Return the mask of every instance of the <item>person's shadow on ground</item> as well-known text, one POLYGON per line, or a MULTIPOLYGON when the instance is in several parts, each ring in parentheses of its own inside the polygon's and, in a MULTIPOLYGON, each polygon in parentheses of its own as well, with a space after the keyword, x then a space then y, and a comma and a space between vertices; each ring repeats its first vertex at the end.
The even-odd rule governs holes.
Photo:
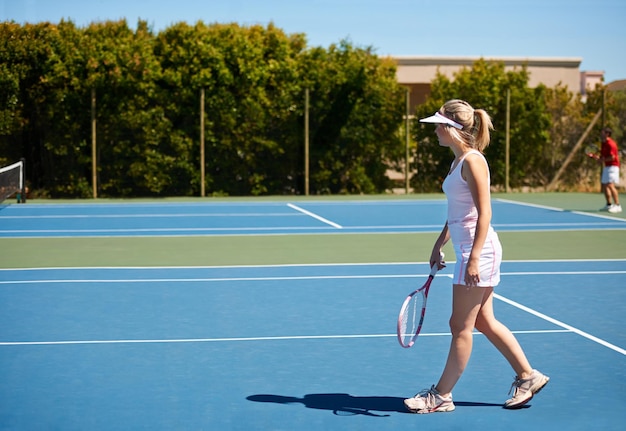
MULTIPOLYGON (((288 396, 266 394, 252 395, 247 397, 248 401, 281 404, 292 404, 301 403, 307 408, 332 411, 336 415, 364 415, 378 417, 387 417, 391 415, 384 412, 409 413, 403 403, 403 398, 396 397, 376 396, 354 396, 349 394, 337 393, 330 393, 326 394, 307 394, 300 398, 296 397, 288 396)), ((503 407, 499 404, 455 401, 455 406, 494 407, 503 407)))

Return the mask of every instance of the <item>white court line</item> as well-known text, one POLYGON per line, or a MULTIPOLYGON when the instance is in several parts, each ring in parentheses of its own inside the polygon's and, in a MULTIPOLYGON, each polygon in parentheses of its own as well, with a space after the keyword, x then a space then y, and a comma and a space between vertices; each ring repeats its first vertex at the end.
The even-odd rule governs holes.
MULTIPOLYGON (((364 274, 360 275, 322 275, 300 276, 277 276, 255 277, 213 277, 179 278, 141 278, 119 279, 43 279, 21 280, 0 280, 0 285, 23 284, 58 284, 81 283, 155 283, 159 282, 164 283, 181 283, 245 281, 291 281, 295 280, 360 279, 411 278, 421 278, 426 277, 426 274, 364 274)), ((524 272, 511 272, 501 273, 501 276, 521 276, 554 275, 558 276, 569 275, 613 275, 626 274, 626 270, 618 271, 601 271, 535 272, 528 273, 524 272)), ((439 274, 438 277, 443 277, 452 278, 453 274, 439 274)))
MULTIPOLYGON (((227 342, 268 341, 297 340, 341 339, 393 338, 397 337, 397 334, 358 334, 354 335, 333 335, 289 336, 251 337, 221 338, 170 339, 147 339, 125 340, 86 340, 64 341, 42 341, 20 342, 0 342, 0 346, 20 346, 43 345, 77 345, 100 344, 146 344, 169 343, 204 343, 227 342)), ((531 331, 511 331, 517 334, 534 334, 557 333, 566 333, 572 331, 564 330, 535 330, 531 331)), ((450 336, 450 333, 421 333, 420 337, 430 337, 450 336)), ((478 335, 481 333, 474 333, 478 335)))
MULTIPOLYGON (((281 226, 277 227, 232 227, 210 228, 201 227, 181 228, 172 227, 160 228, 77 229, 26 229, 0 230, 0 234, 23 234, 9 237, 14 239, 29 238, 49 238, 50 235, 36 236, 32 234, 85 234, 78 236, 73 235, 63 236, 55 236, 51 238, 128 238, 153 237, 155 233, 160 237, 216 236, 279 236, 288 235, 293 232, 298 235, 308 235, 332 232, 328 227, 322 226, 311 227, 307 226, 281 226), (118 235, 116 234, 139 233, 136 235, 118 235), (99 235, 89 236, 88 234, 106 234, 112 235, 99 235)), ((379 234, 431 233, 442 226, 438 225, 388 225, 370 226, 366 225, 345 227, 310 213, 313 218, 318 219, 336 229, 340 229, 347 234, 353 233, 357 234, 369 231, 379 234)), ((605 223, 585 223, 583 224, 571 224, 577 226, 555 230, 559 232, 587 230, 591 231, 612 230, 626 230, 626 223, 621 227, 609 224, 605 227, 601 227, 605 223)), ((544 232, 538 227, 550 227, 546 225, 532 224, 524 225, 494 225, 494 227, 527 227, 527 229, 507 229, 506 232, 544 232), (535 226, 538 229, 530 229, 535 226)), ((559 227, 568 226, 568 224, 556 223, 552 227, 559 227)))
POLYGON ((293 209, 309 216, 338 229, 342 229, 342 226, 338 224, 324 218, 318 215, 308 211, 300 207, 290 203, 288 203, 287 206, 293 209))
POLYGON ((501 273, 502 276, 525 276, 548 275, 555 275, 559 276, 568 275, 613 275, 626 274, 626 270, 608 270, 604 271, 594 270, 588 271, 536 271, 528 273, 529 272, 511 272, 501 273))
POLYGON ((140 232, 218 232, 241 231, 285 231, 308 230, 320 230, 329 229, 326 227, 297 227, 233 227, 211 228, 193 227, 195 228, 130 228, 108 229, 42 229, 20 230, 0 230, 0 233, 87 233, 117 233, 140 232))
MULTIPOLYGON (((562 222, 554 223, 494 223, 493 226, 495 228, 527 228, 534 227, 538 228, 553 227, 583 228, 589 226, 589 227, 602 226, 615 226, 615 224, 611 222, 602 222, 591 221, 587 222, 582 222, 560 223, 562 222)), ((558 229, 561 230, 567 230, 565 229, 558 229)))
MULTIPOLYGON (((357 262, 355 263, 306 263, 284 264, 260 264, 238 265, 218 265, 196 266, 110 266, 96 267, 92 266, 80 267, 38 267, 16 268, 0 268, 0 271, 33 271, 52 270, 56 271, 77 270, 81 271, 88 270, 140 270, 187 269, 229 269, 252 268, 306 268, 311 267, 316 268, 325 267, 380 266, 400 266, 425 265, 429 262, 357 262)), ((618 261, 625 260, 620 258, 618 261)), ((598 260, 603 262, 606 260, 598 260)))
POLYGON ((505 203, 513 204, 517 205, 530 207, 549 210, 560 212, 564 212, 565 210, 561 208, 547 206, 545 205, 537 204, 522 202, 511 200, 499 198, 495 198, 494 200, 505 203))
MULTIPOLYGON (((412 274, 378 274, 376 275, 332 275, 310 276, 282 276, 260 277, 232 277, 210 278, 172 278, 118 279, 48 279, 32 280, 0 281, 0 285, 5 284, 60 284, 73 283, 155 283, 159 282, 170 283, 182 283, 187 282, 191 283, 200 282, 218 282, 241 281, 272 281, 309 280, 344 279, 354 279, 409 278, 426 277, 426 275, 412 274)), ((451 279, 451 275, 442 274, 441 276, 447 276, 451 279)))
MULTIPOLYGON (((26 229, 0 230, 0 233, 12 234, 13 233, 97 233, 155 232, 192 232, 196 231, 203 232, 259 231, 295 231, 324 230, 328 231, 329 228, 325 226, 318 226, 314 227, 306 226, 279 226, 277 227, 234 227, 206 228, 202 227, 182 228, 171 227, 161 228, 97 229, 26 229)), ((356 231, 360 230, 417 229, 429 229, 440 228, 442 225, 400 225, 356 226, 344 227, 335 223, 313 215, 311 216, 320 219, 332 227, 339 229, 343 229, 356 231)), ((291 214, 291 216, 301 216, 305 214, 291 214)), ((384 233, 396 233, 394 232, 381 232, 384 233)), ((405 231, 397 233, 407 233, 405 231)))
MULTIPOLYGON (((182 269, 186 270, 191 269, 229 269, 252 268, 312 268, 329 267, 392 266, 404 266, 425 265, 429 262, 421 261, 407 261, 405 262, 367 262, 311 263, 269 264, 227 265, 194 265, 186 266, 182 265, 162 266, 97 266, 63 267, 36 267, 0 268, 0 271, 46 271, 51 270, 58 271, 77 270, 81 271, 88 270, 145 270, 182 269)), ((610 259, 533 259, 505 260, 504 263, 563 263, 582 262, 586 263, 605 262, 626 262, 626 259, 620 258, 612 258, 610 259)), ((519 273, 508 272, 501 275, 534 275, 538 272, 525 272, 519 273)), ((456 261, 446 260, 446 264, 452 264, 456 261)), ((595 274, 598 271, 591 271, 595 274)))
POLYGON ((550 317, 502 296, 498 294, 494 293, 494 297, 513 306, 529 313, 549 322, 566 329, 588 339, 611 349, 626 356, 626 349, 621 348, 583 331, 572 326, 550 317))
POLYGON ((537 204, 528 203, 499 198, 493 200, 495 200, 500 202, 530 207, 549 210, 560 212, 570 212, 574 214, 592 217, 606 219, 614 221, 626 222, 624 219, 617 217, 612 216, 581 211, 571 210, 567 210, 560 208, 537 204))
POLYGON ((274 213, 184 213, 162 214, 100 214, 58 215, 17 215, 13 216, 9 215, 0 215, 0 220, 5 219, 90 219, 147 218, 188 218, 223 217, 261 217, 265 216, 272 217, 287 217, 300 216, 303 214, 285 213, 280 213, 276 212, 274 213))
MULTIPOLYGON (((178 228, 174 227, 164 228, 100 229, 26 229, 0 230, 0 234, 21 234, 6 237, 11 239, 66 238, 149 238, 157 236, 161 238, 184 237, 191 237, 241 236, 250 237, 298 235, 314 235, 336 233, 325 226, 308 227, 304 226, 294 226, 292 227, 237 227, 205 228, 201 227, 189 228, 178 228), (127 233, 137 233, 134 235, 127 235, 127 233), (50 234, 66 234, 52 236, 50 234), (83 234, 78 236, 74 234, 83 234)), ((358 234, 370 231, 374 234, 384 234, 429 233, 435 232, 435 228, 439 229, 441 225, 408 225, 350 226, 346 227, 312 214, 306 214, 322 221, 335 229, 342 230, 343 234, 358 234)), ((602 223, 583 223, 556 230, 558 232, 579 231, 583 230, 590 231, 622 230, 626 229, 626 222, 623 227, 615 225, 602 223)), ((544 232, 549 225, 540 226, 536 224, 520 225, 496 225, 496 228, 510 227, 505 232, 544 232)), ((568 226, 568 224, 556 223, 551 226, 558 227, 568 226)))
MULTIPOLYGON (((355 279, 378 278, 409 278, 422 277, 422 275, 400 274, 402 275, 381 274, 383 275, 331 276, 268 277, 228 278, 205 278, 183 279, 139 279, 117 280, 106 279, 104 280, 35 280, 1 281, 0 284, 63 283, 85 283, 90 282, 113 283, 121 283, 156 282, 160 281, 167 282, 197 282, 220 281, 263 281, 319 279, 355 279)), ((579 329, 555 319, 495 293, 494 297, 540 318, 577 334, 617 352, 626 355, 626 350, 585 332, 579 329)), ((597 274, 597 271, 583 271, 577 272, 545 273, 550 275, 559 274, 597 274)), ((128 340, 124 342, 166 342, 156 340, 138 341, 128 340)), ((625 273, 626 271, 604 271, 601 273, 625 273)), ((530 275, 538 273, 509 273, 519 275, 530 275)), ((366 336, 327 336, 330 337, 368 337, 366 336)), ((108 343, 111 341, 103 341, 101 342, 90 342, 91 343, 108 343)), ((74 342, 58 342, 62 344, 66 343, 70 344, 74 342)), ((452 277, 448 274, 440 274, 443 276, 452 277)), ((178 341, 168 341, 171 342, 185 342, 185 340, 178 341)), ((87 344, 88 342, 76 342, 79 343, 87 344)), ((0 345, 8 345, 5 343, 0 343, 0 345)), ((226 340, 224 339, 214 339, 217 340, 226 340)), ((506 272, 501 275, 507 275, 506 272)))

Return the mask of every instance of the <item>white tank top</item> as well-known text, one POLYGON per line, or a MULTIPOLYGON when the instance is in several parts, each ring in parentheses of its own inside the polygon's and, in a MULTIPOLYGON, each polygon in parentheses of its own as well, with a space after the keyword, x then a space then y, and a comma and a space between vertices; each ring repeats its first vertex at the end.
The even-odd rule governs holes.
MULTIPOLYGON (((460 223, 464 225, 476 223, 478 217, 478 213, 471 194, 468 184, 462 176, 462 166, 465 158, 470 154, 478 154, 488 166, 485 158, 478 150, 470 150, 465 154, 454 168, 449 173, 445 179, 442 186, 443 190, 446 195, 448 203, 448 225, 460 223)), ((490 177, 488 177, 488 184, 490 184, 490 177)))

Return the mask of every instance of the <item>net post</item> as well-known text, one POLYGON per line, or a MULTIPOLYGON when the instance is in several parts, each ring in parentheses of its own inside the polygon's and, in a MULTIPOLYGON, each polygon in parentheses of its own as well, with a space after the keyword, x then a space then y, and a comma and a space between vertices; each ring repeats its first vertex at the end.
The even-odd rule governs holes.
POLYGON ((20 189, 21 199, 18 200, 18 203, 26 203, 26 189, 25 182, 26 184, 25 177, 25 158, 21 158, 20 161, 21 164, 19 185, 20 189))

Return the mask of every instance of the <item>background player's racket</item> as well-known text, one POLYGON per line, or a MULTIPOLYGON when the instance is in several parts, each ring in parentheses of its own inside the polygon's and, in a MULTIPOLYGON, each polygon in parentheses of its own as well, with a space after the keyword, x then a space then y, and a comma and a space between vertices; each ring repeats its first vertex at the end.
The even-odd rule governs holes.
POLYGON ((597 156, 600 151, 600 150, 597 145, 593 144, 592 144, 585 146, 585 154, 589 157, 593 158, 597 158, 597 156))
MULTIPOLYGON (((410 348, 415 342, 421 330, 426 310, 427 299, 430 286, 435 275, 438 271, 437 264, 431 266, 431 270, 427 280, 422 287, 409 294, 402 306, 398 317, 397 328, 397 334, 400 345, 405 348, 410 348)), ((441 255, 441 262, 443 262, 443 252, 441 255)))

